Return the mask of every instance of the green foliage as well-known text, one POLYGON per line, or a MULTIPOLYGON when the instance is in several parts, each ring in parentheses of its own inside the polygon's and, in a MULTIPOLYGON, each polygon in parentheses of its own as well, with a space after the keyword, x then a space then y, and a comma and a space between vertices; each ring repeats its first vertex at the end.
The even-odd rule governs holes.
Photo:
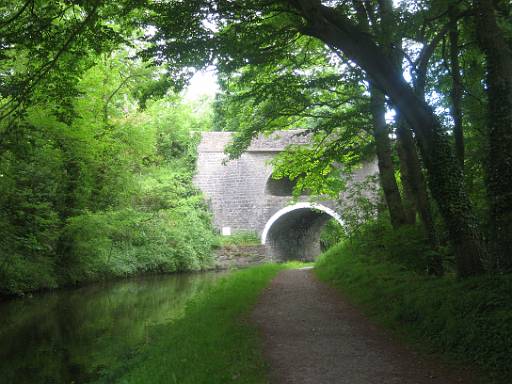
MULTIPOLYGON (((510 299, 512 290, 512 275, 493 276, 484 275, 480 277, 458 280, 451 276, 436 278, 421 275, 397 263, 388 261, 374 251, 383 244, 387 246, 387 251, 393 250, 396 256, 404 247, 398 240, 391 244, 378 238, 382 233, 376 232, 375 228, 366 232, 366 236, 348 240, 332 248, 319 259, 316 265, 317 276, 340 289, 373 318, 429 351, 442 352, 449 358, 479 367, 490 376, 492 382, 507 384, 511 375, 510 354, 512 350, 512 303, 510 299), (375 245, 369 249, 367 241, 375 245)), ((425 255, 417 253, 416 257, 425 259, 425 255)))
POLYGON ((306 192, 315 195, 327 195, 337 199, 339 194, 345 187, 345 182, 341 171, 334 158, 325 155, 325 147, 320 148, 300 146, 296 146, 288 149, 274 157, 272 161, 273 169, 273 177, 277 179, 287 178, 293 181, 297 180, 292 191, 295 198, 306 192))
POLYGON ((98 54, 112 51, 133 32, 133 24, 127 19, 118 18, 119 14, 129 16, 142 1, 136 0, 124 0, 106 3, 102 2, 85 2, 18 0, 3 1, 0 7, 1 19, 0 23, 2 52, 0 58, 0 120, 11 119, 5 123, 13 127, 12 122, 29 107, 37 103, 52 101, 58 102, 47 109, 62 117, 69 118, 72 114, 73 100, 80 94, 76 87, 80 76, 88 68, 93 65, 98 54))
POLYGON ((176 96, 170 95, 158 100, 145 99, 146 111, 139 111, 138 100, 131 89, 159 77, 159 71, 139 62, 128 60, 126 52, 122 51, 108 57, 101 57, 97 64, 84 73, 76 86, 82 96, 71 98, 74 116, 67 115, 66 119, 54 112, 59 106, 49 101, 33 105, 13 121, 1 123, 5 129, 0 145, 0 227, 4 234, 0 251, 0 294, 11 294, 116 276, 125 276, 141 272, 165 272, 204 269, 211 264, 209 252, 214 239, 209 216, 200 196, 192 184, 197 136, 192 135, 193 130, 204 130, 209 124, 208 113, 195 115, 193 106, 186 105, 176 96))
MULTIPOLYGON (((370 132, 371 126, 368 111, 368 101, 360 72, 330 57, 324 46, 311 38, 303 36, 287 43, 286 47, 270 55, 260 57, 257 64, 240 63, 236 70, 229 66, 229 71, 221 73, 222 94, 217 97, 215 129, 237 131, 233 143, 226 149, 231 158, 239 156, 248 146, 252 138, 261 133, 267 133, 277 130, 302 128, 307 130, 312 140, 311 148, 293 148, 282 154, 276 164, 286 173, 285 164, 290 163, 290 178, 302 180, 313 188, 320 184, 320 178, 327 179, 322 189, 339 191, 340 185, 334 185, 338 172, 333 162, 344 164, 347 168, 371 156, 373 146, 370 132)), ((266 21, 271 24, 275 21, 266 21)))
POLYGON ((285 265, 265 265, 232 273, 227 277, 198 295, 188 304, 182 317, 168 323, 150 328, 148 338, 151 342, 141 346, 136 355, 117 370, 111 372, 98 382, 147 383, 204 383, 221 384, 233 382, 242 383, 267 383, 265 364, 262 357, 261 342, 257 330, 244 319, 262 291, 271 279, 285 265))
POLYGON ((344 228, 336 219, 331 219, 326 223, 322 229, 320 236, 320 242, 321 250, 324 252, 333 246, 340 242, 346 237, 346 233, 344 228))
POLYGON ((261 243, 259 237, 255 232, 247 231, 238 231, 228 236, 219 236, 218 242, 220 246, 228 246, 232 245, 239 246, 247 246, 258 245, 261 243))
POLYGON ((112 212, 88 213, 70 219, 62 239, 70 244, 67 253, 60 262, 63 271, 63 281, 74 283, 90 280, 96 280, 113 276, 126 276, 144 272, 157 272, 161 273, 204 269, 212 265, 211 246, 214 239, 207 216, 201 214, 198 208, 192 204, 183 204, 180 208, 156 211, 148 214, 130 209, 112 212))
POLYGON ((340 214, 343 220, 343 224, 344 232, 348 235, 358 231, 361 226, 365 223, 374 220, 378 213, 384 211, 382 197, 380 196, 381 190, 375 174, 360 181, 351 179, 349 186, 344 192, 343 197, 338 202, 340 214))
MULTIPOLYGON (((218 96, 216 106, 216 130, 238 130, 239 135, 229 150, 230 156, 238 156, 257 133, 302 126, 314 134, 315 145, 308 154, 305 150, 282 156, 279 173, 297 181, 297 187, 326 194, 343 188, 333 163, 341 163, 346 167, 367 159, 373 148, 368 100, 368 81, 362 67, 388 94, 389 108, 415 104, 414 90, 420 99, 424 97, 432 109, 402 114, 413 123, 426 114, 429 121, 440 122, 444 125, 410 124, 423 150, 424 164, 434 176, 431 191, 448 223, 453 244, 468 243, 479 226, 465 197, 467 191, 476 203, 478 217, 489 217, 489 188, 483 187, 485 179, 482 165, 491 157, 502 158, 489 152, 486 113, 488 109, 485 54, 478 45, 472 15, 479 3, 438 1, 360 2, 333 1, 328 4, 282 1, 241 0, 236 2, 119 0, 108 2, 25 1, 11 0, 2 5, 0 71, 0 117, 12 117, 0 130, 15 130, 35 105, 71 127, 96 125, 86 141, 74 136, 73 151, 69 145, 70 132, 60 137, 69 143, 60 143, 66 174, 71 176, 63 189, 68 203, 58 213, 66 217, 78 214, 84 209, 95 210, 129 206, 129 196, 136 194, 125 170, 140 171, 141 164, 132 160, 143 159, 143 166, 155 160, 150 149, 140 158, 124 153, 131 138, 130 148, 148 150, 152 144, 137 139, 152 137, 128 128, 124 133, 112 128, 138 109, 147 110, 173 85, 183 85, 195 68, 216 64, 223 93, 218 96), (451 87, 455 81, 447 55, 451 39, 448 34, 452 16, 456 19, 461 60, 463 125, 467 145, 466 186, 458 178, 459 170, 450 151, 451 130, 453 125, 451 87), (318 19, 325 11, 331 27, 349 31, 346 43, 330 40, 329 35, 317 30, 318 19), (89 151, 89 143, 98 136, 111 137, 101 151, 89 151), (404 64, 400 71, 382 70, 389 54, 404 64), (399 82, 399 73, 407 73, 411 85, 393 91, 389 86, 399 82), (440 139, 427 147, 444 148, 435 155, 428 155, 423 138, 432 137, 440 139), (131 46, 123 53, 111 53, 124 42, 131 46), (468 233, 464 241, 456 241, 459 233, 468 233), (138 51, 147 62, 143 64, 135 56, 138 51), (78 150, 79 142, 88 148, 78 150), (96 169, 84 165, 97 163, 96 169), (105 154, 114 153, 114 161, 105 154), (411 100, 401 100, 406 93, 411 100), (75 182, 88 177, 88 182, 75 182)), ((499 29, 508 40, 510 33, 510 7, 502 2, 493 2, 499 29)), ((184 152, 176 140, 167 142, 166 137, 157 144, 167 154, 184 152)), ((496 213, 506 218, 508 213, 504 208, 496 213)), ((77 137, 88 133, 77 129, 77 137)), ((187 114, 194 122, 196 113, 187 114)), ((191 125, 186 118, 180 125, 191 125)), ((509 196, 505 187, 502 198, 509 196)), ((488 235, 492 235, 493 227, 489 226, 488 235)))
MULTIPOLYGON (((386 215, 380 215, 379 217, 362 223, 357 229, 357 231, 351 232, 346 238, 345 247, 355 254, 364 255, 380 260, 395 263, 418 273, 425 274, 428 272, 429 261, 434 257, 433 252, 428 242, 422 226, 418 224, 412 225, 404 225, 397 229, 392 228, 386 215)), ((453 257, 449 249, 441 248, 444 260, 453 257)))
POLYGON ((18 134, 4 137, 3 151, 0 157, 0 226, 2 233, 0 256, 0 291, 17 293, 41 287, 49 288, 56 285, 54 273, 53 257, 59 235, 59 214, 57 205, 64 192, 62 188, 62 174, 64 170, 62 155, 56 142, 48 138, 34 126, 28 123, 19 126, 18 134))

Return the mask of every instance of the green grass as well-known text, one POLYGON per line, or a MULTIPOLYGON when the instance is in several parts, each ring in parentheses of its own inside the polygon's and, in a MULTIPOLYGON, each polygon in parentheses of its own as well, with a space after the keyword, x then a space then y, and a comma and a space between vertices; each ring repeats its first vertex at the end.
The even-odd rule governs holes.
POLYGON ((218 241, 220 246, 253 246, 261 244, 260 240, 257 234, 249 231, 240 231, 228 236, 220 236, 218 241))
POLYGON ((240 383, 267 383, 267 371, 261 352, 260 340, 255 328, 249 324, 246 317, 262 290, 278 271, 288 266, 268 264, 231 273, 188 303, 184 316, 167 324, 154 327, 149 330, 147 343, 127 357, 125 365, 110 372, 105 376, 102 382, 109 383, 164 383, 197 384, 206 383, 210 384, 235 382, 240 383))
POLYGON ((462 280, 450 276, 442 278, 433 278, 413 272, 398 264, 357 253, 358 247, 352 247, 348 242, 330 249, 317 261, 316 272, 320 279, 330 283, 341 290, 373 319, 388 327, 423 351, 441 353, 448 361, 459 362, 472 367, 477 366, 484 374, 487 383, 509 383, 512 376, 512 275, 489 275, 462 280))

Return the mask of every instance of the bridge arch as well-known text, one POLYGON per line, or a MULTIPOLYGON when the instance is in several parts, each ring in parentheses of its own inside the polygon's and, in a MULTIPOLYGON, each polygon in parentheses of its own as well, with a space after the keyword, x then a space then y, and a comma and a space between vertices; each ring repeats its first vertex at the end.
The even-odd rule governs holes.
POLYGON ((282 261, 295 259, 306 261, 313 260, 320 252, 320 235, 323 225, 329 220, 334 219, 343 226, 343 221, 339 215, 332 209, 321 204, 308 202, 302 202, 287 206, 274 213, 266 223, 261 235, 261 244, 266 245, 272 259, 282 261))
MULTIPOLYGON (((337 209, 335 200, 350 201, 350 195, 342 193, 338 199, 325 201, 320 204, 306 203, 307 196, 298 197, 299 204, 289 205, 293 187, 292 183, 269 180, 274 170, 271 163, 275 156, 291 145, 309 145, 312 139, 302 130, 275 131, 271 136, 260 135, 254 139, 248 149, 237 159, 226 162, 225 148, 232 140, 233 132, 202 132, 198 152, 194 185, 202 191, 213 215, 213 223, 218 232, 227 235, 239 232, 257 233, 264 242, 268 257, 274 260, 299 259, 311 260, 320 252, 320 233, 323 225, 334 217, 340 222, 339 216, 334 213, 337 209), (310 239, 311 245, 304 239, 310 239)), ((351 179, 347 181, 348 185, 362 181, 377 172, 377 164, 372 160, 356 171, 351 179)), ((369 195, 373 196, 372 192, 368 191, 369 195)))

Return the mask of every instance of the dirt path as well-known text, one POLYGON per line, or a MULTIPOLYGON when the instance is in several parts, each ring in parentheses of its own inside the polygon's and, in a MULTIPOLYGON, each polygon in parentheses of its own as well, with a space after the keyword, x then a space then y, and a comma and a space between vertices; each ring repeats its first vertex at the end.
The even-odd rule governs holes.
POLYGON ((472 383, 467 372, 463 374, 451 372, 430 361, 426 361, 393 340, 390 336, 367 320, 360 312, 350 305, 331 288, 316 280, 311 270, 285 270, 277 276, 263 294, 253 313, 253 320, 259 327, 264 338, 265 353, 270 366, 270 379, 273 384, 295 383, 308 384, 427 384, 437 384, 472 383))

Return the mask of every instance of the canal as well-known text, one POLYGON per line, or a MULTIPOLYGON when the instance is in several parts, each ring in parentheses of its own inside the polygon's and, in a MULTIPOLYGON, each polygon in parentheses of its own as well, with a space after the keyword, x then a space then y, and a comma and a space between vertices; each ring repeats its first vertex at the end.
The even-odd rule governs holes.
POLYGON ((60 290, 7 301, 0 303, 0 383, 89 383, 97 381, 112 371, 122 369, 123 364, 136 356, 139 348, 152 341, 149 330, 154 326, 169 323, 182 315, 187 301, 213 283, 222 274, 206 273, 151 276, 113 282, 96 284, 76 289, 60 290))

